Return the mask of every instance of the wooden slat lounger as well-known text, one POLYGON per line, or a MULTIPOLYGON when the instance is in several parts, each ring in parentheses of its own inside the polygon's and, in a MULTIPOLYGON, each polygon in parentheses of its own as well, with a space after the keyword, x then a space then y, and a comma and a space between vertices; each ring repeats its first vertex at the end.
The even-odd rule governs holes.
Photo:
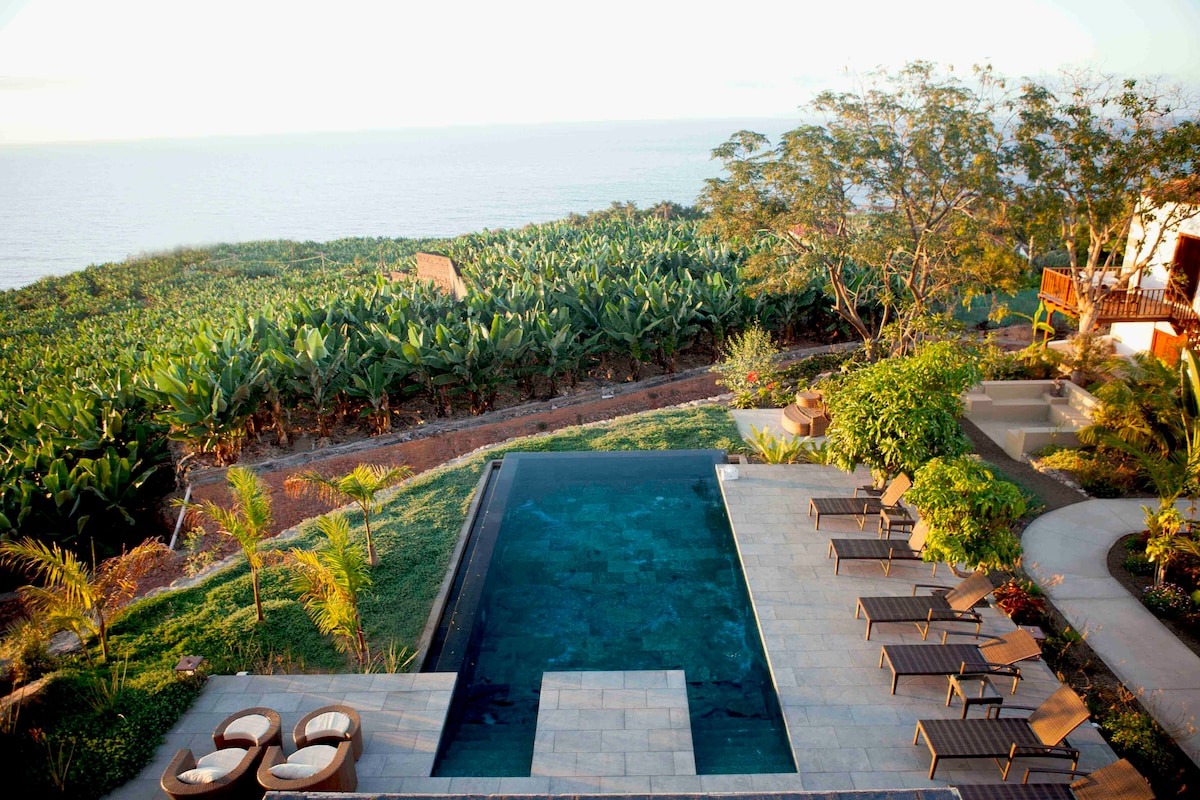
POLYGON ((1066 783, 1023 784, 973 784, 956 786, 963 800, 1077 800, 1066 783))
MULTIPOLYGON (((887 662, 893 673, 891 693, 895 695, 898 679, 902 676, 918 676, 964 674, 982 674, 1013 677, 1012 692, 1015 693, 1020 676, 1020 668, 1016 666, 1017 662, 1041 656, 1039 644, 1028 631, 1019 628, 998 638, 979 633, 974 636, 986 640, 981 644, 901 645, 884 645, 881 650, 880 669, 887 662)), ((946 632, 950 635, 964 635, 957 632, 946 632)))
MULTIPOLYGON (((839 571, 840 560, 878 560, 882 565, 885 577, 889 575, 892 562, 900 560, 921 560, 928 531, 926 523, 922 520, 915 525, 907 543, 903 543, 880 539, 831 539, 827 557, 835 558, 835 576, 839 571)), ((937 564, 935 560, 932 574, 936 576, 937 564)))
POLYGON ((1071 770, 1037 768, 1026 770, 1024 784, 979 784, 961 785, 957 787, 962 800, 1156 800, 1153 791, 1145 779, 1128 760, 1122 759, 1089 773, 1082 773, 1071 770), (1081 777, 1070 784, 1062 783, 1028 783, 1029 775, 1034 772, 1055 773, 1081 777))
POLYGON ((933 779, 939 760, 947 758, 980 758, 1007 759, 1002 767, 1002 780, 1006 779, 1014 759, 1021 756, 1071 758, 1073 771, 1078 763, 1079 751, 1071 747, 1065 737, 1090 717, 1087 706, 1070 687, 1063 686, 1033 711, 1028 718, 1001 718, 1001 712, 1016 710, 1032 710, 1023 706, 993 706, 995 717, 966 719, 938 719, 918 721, 913 741, 915 746, 923 735, 932 756, 929 778, 933 779))
POLYGON ((866 516, 878 514, 885 508, 895 507, 900 501, 903 495, 912 485, 908 476, 902 473, 893 479, 880 497, 855 497, 811 498, 808 512, 808 516, 816 515, 814 529, 819 530, 821 515, 842 516, 855 516, 858 520, 860 529, 864 528, 866 516))
POLYGON ((922 584, 914 584, 912 597, 858 597, 855 618, 865 616, 867 623, 865 639, 869 640, 873 624, 880 622, 912 622, 921 630, 923 640, 927 637, 930 623, 934 621, 974 622, 977 633, 981 625, 981 616, 972 608, 993 590, 991 584, 984 572, 976 572, 952 588, 922 584), (918 588, 929 588, 939 593, 927 596, 915 596, 918 588))

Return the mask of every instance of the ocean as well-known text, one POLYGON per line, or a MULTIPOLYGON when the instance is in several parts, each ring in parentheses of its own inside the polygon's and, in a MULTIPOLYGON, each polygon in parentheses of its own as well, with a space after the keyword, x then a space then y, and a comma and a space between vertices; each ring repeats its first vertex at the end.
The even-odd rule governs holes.
POLYGON ((786 119, 725 120, 559 124, 100 143, 2 146, 0 157, 0 290, 23 286, 45 276, 63 274, 89 266, 184 246, 269 239, 320 241, 352 236, 443 237, 484 229, 509 228, 608 207, 613 201, 633 201, 643 208, 663 200, 692 205, 708 179, 721 169, 710 152, 738 130, 749 129, 775 136, 793 125, 786 119))

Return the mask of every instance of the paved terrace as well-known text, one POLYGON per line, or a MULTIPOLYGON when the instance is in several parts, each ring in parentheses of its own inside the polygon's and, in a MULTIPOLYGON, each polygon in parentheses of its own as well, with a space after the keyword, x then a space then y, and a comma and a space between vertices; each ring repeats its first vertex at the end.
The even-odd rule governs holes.
MULTIPOLYGON (((360 794, 528 794, 778 792, 863 791, 860 796, 934 800, 953 796, 942 791, 918 792, 954 783, 999 782, 999 770, 991 760, 943 761, 936 782, 926 778, 931 758, 925 745, 911 744, 917 719, 959 717, 960 707, 945 708, 945 678, 902 679, 895 696, 889 695, 891 671, 877 667, 882 644, 920 642, 915 626, 877 624, 870 641, 864 641, 865 621, 853 619, 857 596, 909 594, 913 582, 931 583, 930 565, 900 562, 885 579, 877 562, 845 561, 838 577, 826 555, 830 536, 874 537, 848 518, 827 517, 818 533, 806 515, 809 497, 847 495, 868 477, 823 467, 742 465, 739 480, 724 482, 723 488, 786 719, 799 772, 773 775, 693 775, 686 716, 678 713, 678 675, 671 673, 547 673, 547 697, 540 714, 534 776, 526 778, 433 778, 429 776, 454 677, 447 674, 401 675, 214 676, 193 708, 174 727, 143 774, 110 797, 131 800, 162 797, 157 779, 177 748, 190 747, 197 756, 211 751, 213 726, 233 710, 264 704, 282 713, 286 743, 293 725, 307 711, 324 704, 345 703, 361 710, 365 749, 357 768, 360 794)), ((1060 685, 1044 664, 1023 665, 1024 681, 1004 702, 1036 706, 1060 685)), ((1116 759, 1096 730, 1085 724, 1070 739, 1082 752, 1081 769, 1092 769, 1116 759)), ((986 634, 1011 630, 1011 623, 991 608, 984 611, 986 634)), ((944 568, 936 581, 950 585, 956 580, 944 568)))

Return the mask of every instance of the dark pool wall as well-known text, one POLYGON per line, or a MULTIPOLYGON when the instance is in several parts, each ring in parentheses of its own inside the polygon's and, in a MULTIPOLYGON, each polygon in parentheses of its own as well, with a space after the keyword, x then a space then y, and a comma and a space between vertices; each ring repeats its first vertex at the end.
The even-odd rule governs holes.
POLYGON ((686 675, 697 771, 702 774, 794 771, 790 748, 713 467, 726 459, 722 451, 672 451, 648 453, 507 454, 475 527, 436 648, 425 669, 458 671, 460 678, 434 775, 529 775, 543 671, 682 669, 686 675))

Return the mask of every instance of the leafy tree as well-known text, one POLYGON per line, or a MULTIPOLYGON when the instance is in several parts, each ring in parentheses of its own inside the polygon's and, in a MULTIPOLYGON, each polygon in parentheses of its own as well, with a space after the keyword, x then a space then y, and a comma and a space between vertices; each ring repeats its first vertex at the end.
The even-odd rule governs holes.
POLYGON ((1016 485, 997 476, 994 470, 976 456, 967 455, 949 458, 935 458, 916 471, 913 485, 905 495, 917 508, 929 527, 926 559, 964 565, 971 569, 1000 569, 1014 566, 1020 558, 1021 546, 1011 531, 1011 525, 1027 511, 1026 501, 1016 485))
POLYGON ((101 562, 98 568, 91 569, 72 552, 28 538, 0 544, 0 563, 29 569, 45 585, 22 587, 19 591, 52 630, 71 630, 84 644, 86 636, 93 635, 99 640, 103 660, 107 661, 109 654, 107 632, 112 613, 136 594, 139 580, 165 558, 168 549, 159 541, 147 540, 130 551, 101 562))
POLYGON ((1164 89, 1139 81, 1085 73, 1064 73, 1053 83, 1030 81, 1024 86, 1016 106, 1019 120, 1015 132, 1016 156, 1026 179, 1016 184, 1020 212, 1031 253, 1060 247, 1066 250, 1069 275, 1076 294, 1080 334, 1092 334, 1097 328, 1101 303, 1112 291, 1125 289, 1146 267, 1167 229, 1200 212, 1200 205, 1178 201, 1193 199, 1197 186, 1195 173, 1200 145, 1200 117, 1188 115, 1178 89, 1164 89), (1135 231, 1132 251, 1125 247, 1131 229, 1135 231))
POLYGON ((270 499, 257 474, 247 467, 235 466, 228 469, 227 480, 233 499, 233 505, 228 509, 208 500, 199 503, 180 504, 191 510, 200 513, 216 525, 219 533, 235 540, 245 556, 249 567, 257 618, 260 622, 265 619, 260 595, 259 572, 263 564, 263 555, 259 550, 259 545, 269 532, 272 522, 272 516, 270 499))
POLYGON ((914 320, 978 293, 1014 283, 1021 265, 1002 240, 1004 143, 994 121, 997 107, 989 95, 1000 85, 986 68, 976 70, 979 92, 952 78, 938 75, 932 64, 914 61, 894 76, 881 71, 859 92, 819 94, 807 110, 827 117, 825 124, 805 124, 785 134, 774 149, 763 135, 743 130, 713 152, 722 161, 728 177, 709 179, 700 202, 711 214, 705 226, 724 237, 749 241, 764 232, 770 240, 759 261, 775 272, 782 264, 788 282, 802 287, 815 279, 824 284, 836 311, 871 348, 884 325, 898 323, 897 352, 904 352, 915 342, 909 327, 914 320))
POLYGON ((963 407, 960 395, 979 380, 980 371, 975 353, 955 341, 927 344, 912 355, 884 360, 851 373, 833 384, 825 393, 825 402, 832 421, 827 433, 831 462, 847 472, 865 463, 878 473, 913 472, 935 457, 961 455, 969 450, 969 445, 959 425, 963 407))
POLYGON ((314 491, 328 503, 350 501, 358 506, 363 515, 370 565, 375 566, 380 563, 371 533, 370 522, 371 515, 379 511, 381 503, 377 498, 379 493, 385 489, 393 486, 412 475, 412 470, 406 466, 392 467, 377 465, 360 464, 352 472, 337 478, 327 478, 314 470, 290 476, 285 482, 285 489, 291 496, 297 496, 307 491, 314 491))
POLYGON ((341 513, 335 513, 319 518, 317 526, 327 540, 313 550, 291 550, 288 557, 293 576, 293 585, 310 616, 322 634, 332 635, 339 650, 352 653, 361 668, 371 659, 358 608, 358 595, 372 584, 367 561, 361 549, 352 543, 347 520, 341 513))

